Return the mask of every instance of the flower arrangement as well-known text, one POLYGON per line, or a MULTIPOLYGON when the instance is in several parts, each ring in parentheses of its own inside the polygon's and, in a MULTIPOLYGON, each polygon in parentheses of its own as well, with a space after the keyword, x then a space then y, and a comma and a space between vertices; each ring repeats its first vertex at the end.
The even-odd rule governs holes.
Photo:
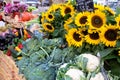
POLYGON ((6 5, 4 11, 6 14, 15 14, 17 11, 17 13, 21 13, 27 10, 28 6, 25 4, 10 4, 10 3, 6 5))
POLYGON ((64 25, 63 25, 68 18, 69 18, 76 12, 74 6, 71 4, 65 3, 67 4, 53 4, 49 9, 49 10, 41 14, 41 21, 44 31, 51 35, 53 38, 58 37, 64 37, 64 35, 66 32, 64 28, 64 25))

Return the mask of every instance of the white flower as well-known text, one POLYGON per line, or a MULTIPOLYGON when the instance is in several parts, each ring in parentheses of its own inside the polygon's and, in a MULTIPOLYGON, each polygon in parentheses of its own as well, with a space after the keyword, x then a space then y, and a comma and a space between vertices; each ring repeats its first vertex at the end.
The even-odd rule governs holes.
POLYGON ((102 74, 103 73, 99 73, 94 76, 96 77, 91 77, 90 80, 104 80, 104 78, 102 74))
POLYGON ((80 80, 80 77, 85 77, 83 72, 81 70, 77 69, 70 69, 64 74, 67 75, 73 79, 71 80, 80 80))
POLYGON ((99 65, 100 63, 100 59, 97 57, 91 54, 82 54, 82 56, 88 59, 87 66, 86 65, 86 70, 89 72, 95 71, 99 65))

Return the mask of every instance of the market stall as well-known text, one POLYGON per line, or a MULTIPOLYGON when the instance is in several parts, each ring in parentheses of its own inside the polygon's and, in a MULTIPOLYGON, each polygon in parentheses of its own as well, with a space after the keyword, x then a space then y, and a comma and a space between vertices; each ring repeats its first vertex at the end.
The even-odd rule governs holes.
MULTIPOLYGON (((28 9, 24 4, 24 10, 18 14, 15 14, 8 9, 15 6, 20 6, 20 4, 11 5, 7 5, 5 11, 12 14, 6 16, 2 13, 3 20, 7 22, 7 26, 6 30, 10 30, 15 37, 13 38, 12 36, 13 42, 5 49, 1 49, 3 52, 0 53, 0 66, 2 66, 2 69, 4 73, 8 70, 1 65, 5 59, 2 59, 4 55, 6 58, 9 57, 15 62, 14 66, 16 65, 19 70, 16 74, 17 78, 18 76, 20 79, 22 74, 22 79, 31 80, 119 80, 120 70, 119 72, 120 60, 120 23, 119 25, 120 19, 120 8, 117 8, 115 12, 108 6, 101 5, 97 4, 94 4, 92 0, 85 1, 83 0, 79 2, 79 0, 68 0, 68 2, 62 3, 53 4, 49 6, 47 10, 36 15, 34 15, 33 16, 31 12, 30 14, 32 7, 28 9), (33 17, 28 18, 28 15, 32 15, 32 16, 33 17)), ((0 40, 0 45, 3 45, 7 37, 5 35, 5 38, 2 43, 0 40)), ((4 66, 7 66, 7 61, 6 61, 4 66)), ((19 9, 14 9, 18 12, 20 12, 16 10, 21 10, 19 9)), ((3 74, 1 74, 0 77, 1 78, 5 76, 1 76, 3 74)), ((2 80, 10 80, 6 78, 2 80)), ((12 74, 8 76, 13 76, 13 74, 12 74)), ((10 68, 9 65, 8 68, 10 68)))

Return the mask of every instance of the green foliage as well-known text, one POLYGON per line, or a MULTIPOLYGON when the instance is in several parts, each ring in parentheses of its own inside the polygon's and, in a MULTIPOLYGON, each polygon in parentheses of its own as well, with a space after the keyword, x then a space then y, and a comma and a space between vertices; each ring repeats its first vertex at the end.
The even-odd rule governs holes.
POLYGON ((57 68, 63 63, 68 62, 72 59, 74 59, 74 57, 78 55, 76 51, 76 54, 75 51, 72 47, 70 48, 66 47, 66 49, 63 41, 62 38, 48 39, 44 39, 32 38, 30 39, 29 39, 23 42, 24 48, 21 53, 20 55, 22 55, 22 59, 18 61, 17 60, 17 64, 20 70, 20 73, 23 73, 24 75, 27 79, 28 80, 49 80, 47 79, 51 80, 55 80, 57 68), (44 69, 46 68, 47 70, 44 69))
POLYGON ((33 12, 31 11, 38 9, 36 7, 30 6, 29 6, 27 10, 29 12, 33 12))
POLYGON ((120 14, 120 7, 117 7, 115 11, 117 16, 118 15, 120 14))

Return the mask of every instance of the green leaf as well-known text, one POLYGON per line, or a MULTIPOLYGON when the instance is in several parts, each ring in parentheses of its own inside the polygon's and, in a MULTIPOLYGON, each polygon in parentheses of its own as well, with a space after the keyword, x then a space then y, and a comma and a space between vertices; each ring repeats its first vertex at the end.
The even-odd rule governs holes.
POLYGON ((101 58, 105 57, 111 53, 114 49, 115 48, 106 48, 108 49, 104 49, 104 50, 99 52, 101 57, 101 58))
POLYGON ((116 47, 120 47, 120 40, 117 40, 116 47))
POLYGON ((118 56, 117 60, 120 64, 120 58, 118 56))
POLYGON ((105 57, 104 56, 104 60, 113 59, 113 58, 117 58, 117 56, 113 54, 111 54, 109 55, 105 57))
POLYGON ((115 11, 117 16, 118 15, 120 14, 120 8, 118 6, 115 11))

